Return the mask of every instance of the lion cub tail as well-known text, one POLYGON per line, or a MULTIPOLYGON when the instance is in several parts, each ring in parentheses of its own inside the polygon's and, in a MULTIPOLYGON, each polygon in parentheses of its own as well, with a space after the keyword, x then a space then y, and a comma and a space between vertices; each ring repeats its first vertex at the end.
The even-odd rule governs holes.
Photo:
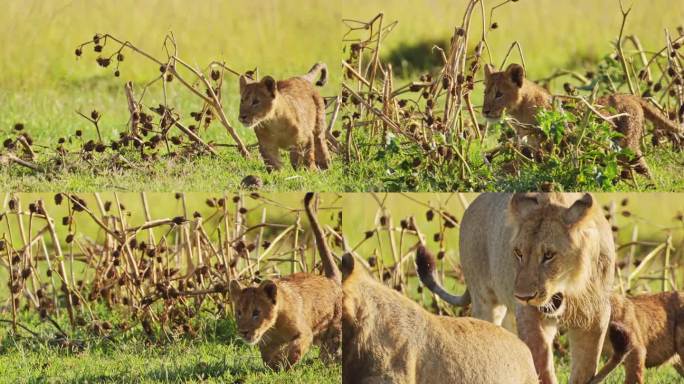
POLYGON ((421 281, 427 288, 438 296, 443 300, 450 304, 458 306, 464 306, 471 303, 471 299, 469 291, 466 289, 463 295, 459 296, 451 294, 444 289, 435 279, 435 270, 436 262, 434 256, 421 244, 416 251, 416 264, 417 272, 421 281))
POLYGON ((328 76, 327 65, 321 62, 317 62, 308 72, 308 73, 302 76, 301 77, 309 82, 318 86, 323 86, 326 84, 328 76))
POLYGON ((320 255, 323 266, 325 276, 341 284, 342 279, 340 270, 336 264, 326 240, 320 224, 317 219, 317 217, 313 210, 312 204, 315 194, 310 192, 305 195, 304 202, 305 208, 317 245, 318 251, 320 255))
POLYGON ((678 127, 676 123, 670 120, 659 111, 655 106, 651 105, 648 101, 641 98, 637 98, 644 112, 644 116, 654 124, 657 129, 663 130, 670 133, 677 134, 684 134, 684 128, 678 127))

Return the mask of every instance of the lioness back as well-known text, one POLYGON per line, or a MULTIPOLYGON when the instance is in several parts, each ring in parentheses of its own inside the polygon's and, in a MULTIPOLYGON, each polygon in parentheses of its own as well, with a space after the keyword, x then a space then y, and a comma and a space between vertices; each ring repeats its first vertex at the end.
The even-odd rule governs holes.
POLYGON ((432 354, 446 353, 454 359, 454 364, 449 368, 453 371, 451 377, 462 377, 462 383, 495 383, 500 384, 507 383, 538 384, 538 379, 530 350, 517 336, 501 327, 482 320, 471 318, 458 318, 433 315, 436 321, 440 323, 442 329, 435 327, 435 344, 422 355, 423 363, 419 365, 423 371, 418 377, 426 377, 436 368, 430 364, 432 354), (466 352, 478 350, 477 354, 466 352))

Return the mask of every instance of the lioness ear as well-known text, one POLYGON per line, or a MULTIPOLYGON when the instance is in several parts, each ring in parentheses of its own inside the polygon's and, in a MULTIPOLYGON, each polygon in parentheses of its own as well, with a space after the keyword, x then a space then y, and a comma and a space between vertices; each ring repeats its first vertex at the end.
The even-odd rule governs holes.
POLYGON ((495 71, 496 73, 496 68, 491 64, 487 63, 489 64, 485 64, 484 69, 485 80, 488 80, 495 71))
POLYGON ((589 216, 593 206, 594 202, 592 195, 588 193, 586 193, 570 207, 564 212, 563 216, 563 220, 565 224, 569 226, 573 226, 579 223, 589 216))
POLYGON ((269 92, 271 93, 272 97, 275 97, 277 85, 275 80, 273 77, 269 76, 265 76, 261 81, 266 87, 269 92))
POLYGON ((352 274, 354 270, 355 264, 354 258, 353 258, 352 254, 348 253, 346 253, 342 256, 341 267, 341 271, 343 275, 343 278, 345 278, 352 274))
POLYGON ((525 75, 525 70, 521 65, 517 64, 511 64, 507 67, 506 72, 509 78, 520 88, 523 86, 525 75))
POLYGON ((539 207, 538 196, 534 194, 524 193, 515 193, 512 197, 509 203, 509 211, 512 217, 516 219, 520 219, 526 216, 533 210, 539 207))
POLYGON ((243 287, 242 286, 237 280, 231 280, 229 284, 229 290, 230 294, 233 299, 237 298, 241 292, 243 287))
POLYGON ((274 305, 276 303, 277 295, 277 287, 275 283, 273 281, 269 280, 264 280, 260 285, 260 287, 272 301, 274 305))

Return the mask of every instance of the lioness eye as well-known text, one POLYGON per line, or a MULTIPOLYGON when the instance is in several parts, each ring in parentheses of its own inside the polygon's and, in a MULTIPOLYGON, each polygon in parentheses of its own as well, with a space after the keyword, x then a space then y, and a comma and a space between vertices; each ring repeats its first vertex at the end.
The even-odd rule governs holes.
POLYGON ((254 99, 252 102, 252 105, 256 105, 260 102, 259 101, 258 99, 254 99))
POLYGON ((259 316, 259 310, 254 310, 252 315, 253 317, 254 318, 258 318, 259 316))
POLYGON ((504 95, 499 91, 497 91, 495 95, 495 96, 497 99, 502 97, 504 95))
POLYGON ((542 262, 548 262, 552 260, 555 256, 555 253, 548 251, 544 253, 542 262))

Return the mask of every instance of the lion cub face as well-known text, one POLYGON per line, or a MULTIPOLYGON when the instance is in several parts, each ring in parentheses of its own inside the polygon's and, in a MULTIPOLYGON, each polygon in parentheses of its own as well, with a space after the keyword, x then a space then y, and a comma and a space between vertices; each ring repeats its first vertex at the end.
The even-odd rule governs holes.
POLYGON ((264 77, 261 81, 254 81, 243 75, 240 78, 240 93, 241 97, 239 113, 239 121, 247 127, 251 127, 268 118, 274 107, 277 91, 277 83, 272 77, 268 76, 264 77))
POLYGON ((488 64, 484 67, 485 81, 485 91, 483 109, 483 114, 489 121, 498 121, 502 118, 503 114, 506 109, 514 109, 520 103, 520 91, 524 83, 524 71, 523 67, 517 64, 512 64, 504 71, 497 73, 492 65, 488 64))
POLYGON ((511 243, 511 257, 515 259, 516 273, 514 292, 515 298, 522 303, 537 307, 548 316, 561 316, 566 308, 566 298, 573 293, 573 287, 582 287, 590 272, 591 256, 584 253, 597 251, 591 244, 588 238, 597 232, 589 228, 594 204, 592 195, 586 194, 569 208, 549 203, 547 194, 515 194, 509 204, 509 218, 514 228, 511 243))
POLYGON ((258 343, 263 335, 267 331, 275 324, 277 316, 277 286, 271 281, 265 280, 260 286, 243 288, 239 282, 233 280, 230 284, 230 293, 234 306, 234 310, 239 336, 246 342, 251 345, 258 343))

